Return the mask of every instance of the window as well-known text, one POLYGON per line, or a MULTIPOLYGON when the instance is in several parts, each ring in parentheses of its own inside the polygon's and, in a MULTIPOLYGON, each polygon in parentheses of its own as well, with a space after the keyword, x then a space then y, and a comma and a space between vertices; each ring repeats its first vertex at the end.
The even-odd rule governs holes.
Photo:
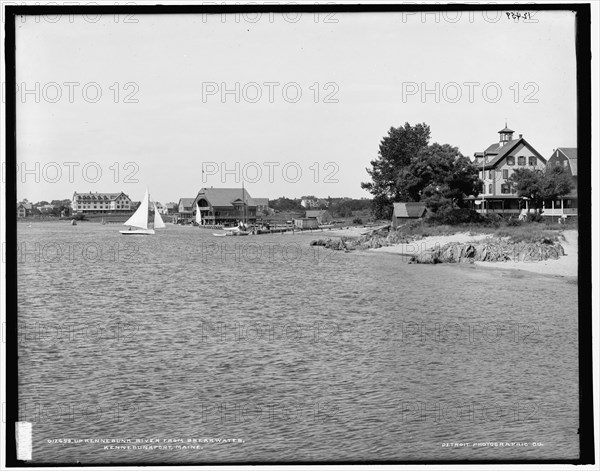
POLYGON ((491 194, 493 193, 492 186, 492 184, 489 184, 488 189, 488 193, 491 194))
POLYGON ((517 192, 516 186, 512 185, 511 186, 511 192, 512 194, 516 194, 517 192))
POLYGON ((507 165, 514 165, 515 163, 515 157, 513 156, 508 156, 507 159, 507 165))
POLYGON ((554 208, 557 209, 561 209, 562 207, 562 200, 556 200, 554 203, 554 208))
POLYGON ((502 184, 501 187, 501 193, 504 194, 509 194, 510 192, 510 185, 506 184, 502 184))
POLYGON ((503 169, 505 170, 502 170, 502 175, 503 179, 507 180, 509 177, 509 173, 507 169, 503 169))
POLYGON ((518 164, 519 166, 523 166, 526 165, 526 158, 523 156, 519 156, 518 159, 518 164))
POLYGON ((493 179, 493 172, 494 171, 490 170, 488 172, 488 177, 489 179, 493 179))
POLYGON ((537 165, 537 161, 536 157, 532 156, 530 156, 529 159, 529 165, 531 166, 535 166, 537 165))

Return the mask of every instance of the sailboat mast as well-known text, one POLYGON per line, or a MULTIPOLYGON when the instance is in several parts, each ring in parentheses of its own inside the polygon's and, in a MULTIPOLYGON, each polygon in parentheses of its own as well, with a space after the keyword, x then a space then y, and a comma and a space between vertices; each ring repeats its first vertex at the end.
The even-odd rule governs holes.
POLYGON ((243 206, 243 210, 244 226, 247 222, 246 219, 246 212, 245 197, 244 182, 242 179, 242 194, 243 206))

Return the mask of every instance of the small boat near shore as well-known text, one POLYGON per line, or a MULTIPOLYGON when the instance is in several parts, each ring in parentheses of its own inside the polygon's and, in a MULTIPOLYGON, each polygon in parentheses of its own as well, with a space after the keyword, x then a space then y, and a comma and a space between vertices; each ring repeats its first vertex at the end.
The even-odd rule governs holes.
POLYGON ((234 227, 232 228, 223 228, 224 232, 218 233, 213 233, 213 236, 219 237, 232 236, 245 236, 250 235, 250 232, 242 229, 238 227, 234 227))

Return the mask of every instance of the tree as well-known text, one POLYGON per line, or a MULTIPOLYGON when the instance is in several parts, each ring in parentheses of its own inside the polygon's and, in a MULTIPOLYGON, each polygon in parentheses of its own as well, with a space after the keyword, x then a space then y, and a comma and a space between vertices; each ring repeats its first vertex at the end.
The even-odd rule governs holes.
POLYGON ((527 197, 532 208, 540 213, 543 206, 543 202, 547 200, 554 200, 569 193, 574 187, 571 176, 567 173, 563 167, 555 166, 547 167, 545 171, 540 170, 520 169, 515 170, 511 177, 511 181, 515 184, 518 197, 527 197))
POLYGON ((380 141, 378 157, 370 162, 372 169, 365 169, 371 178, 372 182, 362 182, 360 187, 373 194, 373 209, 375 216, 379 218, 386 217, 389 213, 389 208, 392 202, 399 201, 414 201, 411 195, 407 193, 401 185, 402 181, 407 177, 407 168, 417 154, 428 145, 430 137, 430 127, 424 123, 412 126, 407 122, 404 127, 390 128, 387 135, 380 141))
POLYGON ((465 200, 467 196, 472 195, 477 196, 481 190, 482 183, 479 179, 477 167, 459 152, 457 148, 446 144, 442 145, 434 143, 421 151, 408 167, 406 173, 399 182, 410 195, 413 201, 421 201, 425 202, 430 212, 436 212, 441 208, 453 209, 466 207, 465 200))
POLYGON ((269 202, 269 206, 274 209, 280 211, 300 211, 304 209, 301 205, 299 200, 291 199, 285 197, 281 197, 276 199, 269 202))
POLYGON ((406 123, 403 128, 391 128, 387 136, 381 141, 378 159, 371 162, 373 168, 367 171, 374 181, 367 183, 362 183, 361 187, 368 190, 374 195, 373 206, 375 216, 379 218, 390 218, 391 203, 399 201, 424 201, 431 213, 441 208, 465 208, 465 198, 470 195, 477 196, 481 190, 481 182, 478 177, 478 169, 453 146, 447 144, 441 145, 437 143, 429 145, 430 128, 425 124, 418 124, 413 127, 406 123))

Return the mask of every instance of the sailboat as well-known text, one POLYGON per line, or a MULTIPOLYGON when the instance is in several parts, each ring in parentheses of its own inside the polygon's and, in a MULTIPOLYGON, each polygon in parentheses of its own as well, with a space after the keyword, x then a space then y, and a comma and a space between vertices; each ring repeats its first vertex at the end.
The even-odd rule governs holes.
POLYGON ((161 229, 166 227, 154 202, 153 204, 154 208, 154 219, 153 228, 150 228, 148 224, 148 213, 150 205, 150 201, 148 189, 147 188, 144 197, 140 205, 136 211, 123 225, 130 226, 129 230, 124 230, 118 231, 124 235, 155 235, 155 229, 161 229), (131 226, 138 228, 133 230, 132 231, 131 226))

